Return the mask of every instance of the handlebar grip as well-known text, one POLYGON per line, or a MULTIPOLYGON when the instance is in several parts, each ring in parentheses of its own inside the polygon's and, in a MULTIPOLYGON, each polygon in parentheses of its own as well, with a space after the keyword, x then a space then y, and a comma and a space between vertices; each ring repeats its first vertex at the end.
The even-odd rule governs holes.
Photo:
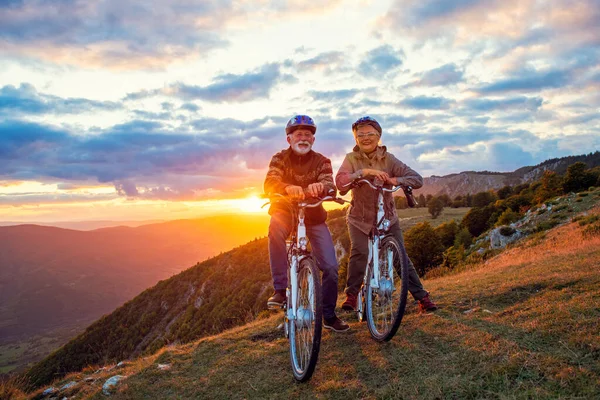
POLYGON ((413 208, 418 205, 418 203, 414 197, 413 193, 412 192, 412 187, 410 186, 405 187, 403 186, 402 188, 406 198, 408 206, 411 208, 413 208))

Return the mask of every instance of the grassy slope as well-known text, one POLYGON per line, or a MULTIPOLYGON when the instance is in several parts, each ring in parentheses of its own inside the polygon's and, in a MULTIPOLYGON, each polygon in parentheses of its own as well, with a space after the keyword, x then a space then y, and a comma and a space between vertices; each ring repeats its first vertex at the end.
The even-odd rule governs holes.
MULTIPOLYGON (((314 376, 308 384, 295 384, 289 370, 288 345, 277 325, 282 321, 279 314, 185 346, 164 348, 154 356, 138 360, 118 373, 128 376, 112 399, 157 398, 307 398, 502 398, 600 398, 600 236, 585 240, 577 223, 569 223, 531 240, 467 271, 424 282, 443 309, 431 315, 417 314, 414 305, 410 306, 397 336, 389 343, 379 344, 372 341, 365 326, 347 315, 353 329, 347 334, 324 333, 320 359, 314 376), (157 363, 169 363, 173 367, 166 371, 157 370, 157 363)), ((89 376, 99 378, 94 384, 80 384, 68 394, 76 397, 102 399, 101 384, 116 371, 94 375, 89 372, 71 375, 55 385, 89 376)))

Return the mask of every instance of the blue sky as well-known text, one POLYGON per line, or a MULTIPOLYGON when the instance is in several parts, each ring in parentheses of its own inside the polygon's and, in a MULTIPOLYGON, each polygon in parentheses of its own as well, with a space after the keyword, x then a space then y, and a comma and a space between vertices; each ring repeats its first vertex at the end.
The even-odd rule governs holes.
POLYGON ((335 171, 354 143, 349 125, 360 116, 370 115, 380 120, 384 130, 382 139, 390 151, 424 176, 449 174, 467 170, 510 171, 551 158, 590 152, 600 149, 600 7, 599 1, 428 0, 422 1, 330 1, 326 6, 300 1, 137 1, 15 0, 0 2, 0 196, 0 220, 31 221, 180 218, 220 212, 259 192, 271 155, 287 146, 283 126, 296 113, 310 114, 319 125, 314 149, 331 158, 335 171))

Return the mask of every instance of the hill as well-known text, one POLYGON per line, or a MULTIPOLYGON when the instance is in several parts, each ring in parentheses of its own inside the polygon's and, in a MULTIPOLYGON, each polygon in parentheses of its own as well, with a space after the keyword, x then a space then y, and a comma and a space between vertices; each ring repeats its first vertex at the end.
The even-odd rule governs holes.
MULTIPOLYGON (((168 279, 145 291, 112 313, 95 322, 82 333, 52 355, 33 367, 30 372, 36 385, 46 383, 56 375, 83 368, 90 364, 106 363, 153 352, 165 345, 175 343, 183 343, 251 321, 264 310, 272 289, 268 257, 267 239, 259 239, 200 263, 168 279)), ((328 220, 340 260, 348 256, 349 240, 344 216, 328 220)), ((403 226, 409 226, 429 217, 424 209, 400 210, 403 226)), ((448 210, 448 214, 460 219, 468 209, 448 210)), ((441 218, 435 223, 442 223, 448 219, 441 218)), ((344 266, 340 273, 345 277, 344 266)))
MULTIPOLYGON (((584 227, 572 222, 533 237, 489 260, 472 266, 467 270, 426 282, 442 309, 433 314, 418 314, 411 305, 396 337, 390 343, 378 344, 371 339, 364 324, 351 319, 352 330, 347 334, 324 333, 319 362, 313 378, 306 384, 295 384, 289 370, 288 346, 278 325, 282 319, 280 313, 187 345, 172 345, 162 348, 155 354, 105 369, 90 367, 54 383, 57 389, 70 382, 70 386, 55 394, 72 398, 103 398, 102 385, 109 377, 119 374, 123 377, 111 399, 148 398, 352 398, 598 398, 600 394, 600 312, 600 235, 584 235, 584 227)), ((591 214, 600 215, 600 208, 596 207, 591 214)))
POLYGON ((265 214, 215 217, 195 220, 182 220, 146 225, 134 228, 126 227, 105 228, 92 231, 80 231, 31 225, 0 227, 0 372, 4 372, 41 358, 80 332, 93 321, 110 312, 145 289, 199 261, 266 234, 268 218, 265 214))
POLYGON ((420 189, 413 192, 417 195, 421 194, 426 195, 430 194, 436 196, 444 193, 453 198, 459 195, 473 194, 484 191, 500 188, 507 185, 511 186, 523 183, 532 182, 538 180, 543 174, 547 170, 553 171, 559 174, 564 174, 568 166, 576 162, 582 162, 586 163, 588 168, 592 168, 600 166, 600 151, 592 153, 581 155, 550 159, 543 162, 535 166, 528 166, 520 168, 512 172, 500 172, 480 171, 482 172, 468 171, 442 176, 433 176, 424 178, 424 186, 420 189))

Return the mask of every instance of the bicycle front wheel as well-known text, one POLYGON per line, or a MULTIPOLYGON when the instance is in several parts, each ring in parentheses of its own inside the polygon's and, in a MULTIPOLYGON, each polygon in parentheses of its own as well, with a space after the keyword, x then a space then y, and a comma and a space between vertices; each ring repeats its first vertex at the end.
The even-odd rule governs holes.
POLYGON ((372 262, 368 269, 368 276, 366 290, 365 308, 367 324, 371 335, 376 341, 389 341, 396 333, 403 317, 406 306, 408 290, 408 265, 403 260, 398 242, 393 236, 387 236, 381 242, 379 254, 379 265, 380 277, 377 288, 371 285, 374 274, 374 268, 372 262))
POLYGON ((301 382, 307 381, 313 374, 317 362, 320 346, 322 327, 322 313, 321 290, 320 274, 315 262, 312 258, 305 258, 300 263, 298 270, 298 294, 296 304, 296 314, 293 319, 288 320, 291 361, 294 378, 301 382))

